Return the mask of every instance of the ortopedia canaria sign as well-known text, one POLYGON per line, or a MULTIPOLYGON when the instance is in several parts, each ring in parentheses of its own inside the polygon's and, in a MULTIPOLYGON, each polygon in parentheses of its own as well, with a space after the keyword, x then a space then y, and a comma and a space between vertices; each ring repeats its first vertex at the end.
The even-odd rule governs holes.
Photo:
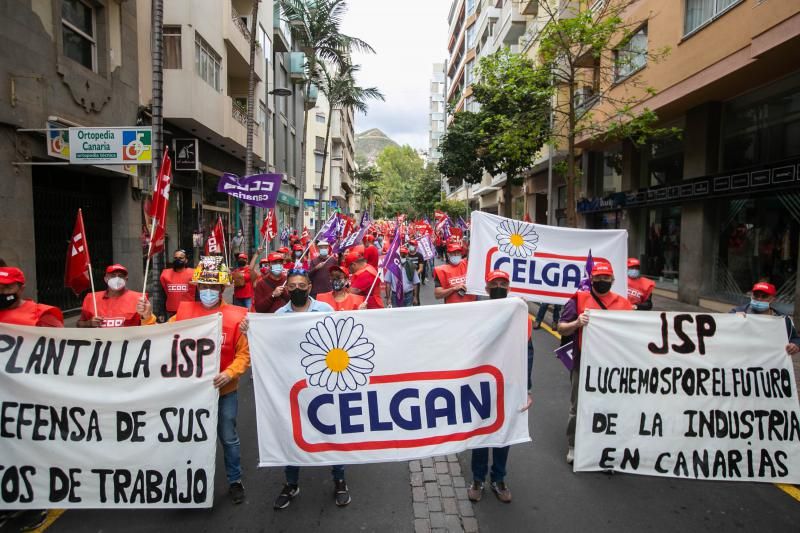
POLYGON ((462 451, 469 448, 502 446, 529 441, 527 412, 519 411, 526 401, 527 308, 520 299, 513 299, 417 308, 330 313, 303 313, 280 316, 251 313, 249 337, 254 374, 261 466, 344 464, 407 460, 462 451))
POLYGON ((586 275, 586 263, 590 252, 594 262, 602 261, 611 264, 615 275, 612 291, 625 295, 627 288, 626 264, 627 254, 627 232, 623 230, 588 230, 557 227, 528 223, 477 211, 472 213, 472 228, 466 286, 470 294, 485 295, 485 276, 493 270, 503 270, 510 275, 510 293, 532 301, 559 304, 563 304, 578 290, 580 282, 586 275))
POLYGON ((152 129, 148 127, 130 127, 88 128, 78 127, 69 129, 69 156, 71 164, 152 164, 152 149, 151 145, 152 129))

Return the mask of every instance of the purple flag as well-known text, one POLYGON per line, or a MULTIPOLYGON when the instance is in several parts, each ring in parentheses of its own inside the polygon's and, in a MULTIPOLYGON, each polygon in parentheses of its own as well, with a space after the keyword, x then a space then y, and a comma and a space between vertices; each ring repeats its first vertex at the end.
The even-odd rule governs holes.
POLYGON ((463 230, 467 230, 468 229, 467 225, 461 216, 459 216, 458 221, 456 225, 463 230))
POLYGON ((361 243, 367 230, 367 227, 362 227, 359 231, 353 232, 345 239, 336 242, 332 249, 333 253, 338 254, 357 244, 361 243))
POLYGON ((450 232, 450 222, 449 217, 445 217, 445 219, 440 223, 441 231, 442 229, 442 234, 445 239, 449 239, 451 235, 450 232))
POLYGON ((368 211, 364 210, 361 217, 359 227, 362 228, 368 228, 371 222, 370 216, 368 211))
POLYGON ((575 364, 574 355, 574 341, 571 341, 560 347, 555 350, 556 357, 563 363, 567 370, 571 372, 573 369, 575 364))
POLYGON ((586 262, 585 271, 585 277, 580 281, 578 291, 591 291, 591 272, 593 268, 593 260, 591 252, 591 248, 588 253, 586 262))
POLYGON ((287 246, 289 239, 289 228, 288 226, 284 226, 283 230, 281 232, 280 236, 280 240, 283 246, 287 246))
POLYGON ((335 212, 334 212, 324 224, 320 231, 321 236, 325 240, 330 244, 334 243, 337 241, 340 230, 339 225, 339 218, 335 212))
POLYGON ((282 179, 282 174, 260 174, 242 177, 242 178, 230 173, 224 173, 218 183, 217 191, 231 196, 238 199, 247 204, 263 208, 274 208, 277 202, 279 192, 282 179))
POLYGON ((402 304, 403 300, 403 276, 402 267, 400 261, 399 250, 401 246, 401 240, 400 231, 396 231, 395 236, 386 254, 382 259, 381 268, 390 272, 398 281, 396 287, 395 295, 398 301, 402 304))

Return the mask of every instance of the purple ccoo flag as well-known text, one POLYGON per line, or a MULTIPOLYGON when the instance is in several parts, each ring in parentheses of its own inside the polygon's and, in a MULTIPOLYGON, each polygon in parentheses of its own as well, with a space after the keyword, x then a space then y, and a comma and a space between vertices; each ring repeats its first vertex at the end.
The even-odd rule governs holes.
POLYGON ((588 253, 585 268, 585 277, 580 281, 578 289, 580 291, 591 291, 591 272, 593 268, 593 260, 591 252, 591 248, 588 253))
POLYGON ((399 250, 401 246, 401 242, 400 231, 396 231, 395 236, 387 252, 382 261, 381 268, 390 271, 394 277, 398 280, 395 296, 399 302, 402 302, 404 293, 403 286, 403 275, 400 261, 399 250))
POLYGON ((367 227, 362 227, 359 231, 353 232, 345 239, 336 242, 332 249, 333 253, 338 254, 357 244, 361 243, 367 230, 367 227))
POLYGON ((264 208, 274 208, 277 202, 283 174, 259 174, 247 176, 241 178, 232 173, 224 173, 218 183, 217 192, 225 193, 249 205, 264 208))

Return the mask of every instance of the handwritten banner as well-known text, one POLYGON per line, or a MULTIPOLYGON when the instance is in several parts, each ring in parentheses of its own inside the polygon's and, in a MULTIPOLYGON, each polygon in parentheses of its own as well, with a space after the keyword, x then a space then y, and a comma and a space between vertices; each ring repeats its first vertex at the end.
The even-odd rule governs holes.
POLYGON ((218 183, 218 192, 225 193, 247 204, 263 208, 274 208, 277 202, 282 179, 282 174, 260 174, 242 177, 229 173, 224 173, 218 183))
POLYGON ((49 508, 118 508, 211 507, 214 499, 214 484, 218 393, 211 383, 219 368, 221 317, 213 316, 178 323, 139 327, 96 329, 37 328, 0 324, 0 483, 0 509, 49 508))
POLYGON ((527 308, 519 298, 462 304, 324 314, 303 312, 279 317, 251 313, 249 338, 253 366, 261 466, 346 464, 399 461, 460 452, 469 448, 502 446, 529 441, 527 412, 518 411, 526 402, 527 308), (441 335, 441 324, 448 323, 448 335, 441 335))
POLYGON ((574 471, 611 470, 637 474, 694 479, 796 483, 800 481, 800 411, 791 360, 785 351, 787 339, 786 322, 779 317, 727 314, 697 314, 591 311, 589 323, 583 335, 574 471))

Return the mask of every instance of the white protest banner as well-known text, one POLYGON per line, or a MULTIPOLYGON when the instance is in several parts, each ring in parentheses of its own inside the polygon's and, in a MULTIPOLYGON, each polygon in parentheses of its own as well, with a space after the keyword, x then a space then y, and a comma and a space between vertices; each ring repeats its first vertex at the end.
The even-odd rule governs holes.
POLYGON ((589 323, 583 335, 574 471, 613 470, 636 474, 693 479, 800 483, 800 413, 791 360, 786 354, 787 330, 783 317, 728 314, 706 314, 600 311, 591 311, 589 323))
POLYGON ((627 292, 627 232, 623 230, 588 230, 539 225, 475 211, 471 214, 472 225, 466 285, 469 294, 485 295, 485 278, 490 271, 498 269, 508 272, 510 276, 510 295, 520 296, 527 300, 563 305, 576 291, 585 271, 587 257, 590 251, 594 261, 610 262, 615 273, 615 280, 611 290, 624 296, 627 292))
POLYGON ((417 240, 418 244, 418 249, 422 256, 425 261, 428 261, 434 257, 435 257, 435 252, 434 247, 429 236, 428 235, 424 235, 417 240))
POLYGON ((213 505, 218 394, 211 381, 218 372, 221 323, 219 315, 171 324, 122 328, 74 329, 25 327, 0 324, 0 484, 0 509, 49 508, 122 508, 209 507, 213 505))
POLYGON ((435 306, 332 313, 301 313, 282 316, 250 314, 249 338, 253 368, 258 427, 260 466, 298 465, 326 465, 400 461, 459 452, 469 448, 502 446, 529 441, 527 412, 518 411, 526 402, 527 380, 526 376, 527 308, 520 299, 513 299, 435 306))

